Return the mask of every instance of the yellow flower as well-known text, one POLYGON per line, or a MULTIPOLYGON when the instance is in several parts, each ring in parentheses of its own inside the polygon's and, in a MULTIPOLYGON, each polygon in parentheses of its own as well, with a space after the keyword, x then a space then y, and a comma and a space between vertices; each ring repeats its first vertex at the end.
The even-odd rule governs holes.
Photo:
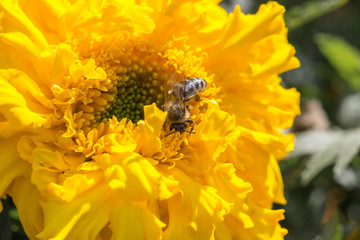
POLYGON ((278 74, 299 66, 294 49, 287 41, 287 31, 283 19, 284 8, 273 1, 261 6, 257 14, 245 16, 238 7, 230 15, 217 5, 219 1, 158 1, 154 0, 134 1, 119 0, 69 1, 31 0, 27 1, 1 0, 0 5, 0 160, 0 196, 10 195, 16 206, 25 231, 30 239, 282 239, 286 232, 278 223, 283 217, 283 210, 272 210, 273 202, 285 204, 282 180, 277 161, 293 148, 293 134, 284 135, 281 130, 291 127, 295 115, 299 113, 299 94, 293 89, 281 88, 278 74), (189 77, 198 77, 207 80, 208 87, 199 94, 201 101, 187 101, 192 122, 187 130, 195 133, 170 134, 167 113, 162 111, 168 89, 175 82, 189 77))

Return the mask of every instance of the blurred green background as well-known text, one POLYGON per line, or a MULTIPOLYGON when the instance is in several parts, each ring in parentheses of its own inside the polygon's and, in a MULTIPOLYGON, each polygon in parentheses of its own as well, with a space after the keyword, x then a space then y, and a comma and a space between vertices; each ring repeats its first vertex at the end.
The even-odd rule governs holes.
MULTIPOLYGON (((285 193, 288 203, 284 206, 274 206, 274 208, 284 208, 286 219, 280 223, 289 230, 286 240, 360 240, 360 93, 360 0, 312 0, 308 1, 298 0, 277 1, 286 7, 285 19, 289 32, 288 38, 290 43, 295 46, 301 64, 300 68, 283 74, 283 86, 287 88, 296 87, 301 94, 302 115, 297 118, 292 131, 296 134, 297 138, 295 149, 287 158, 280 162, 285 185, 285 193)), ((7 199, 4 203, 4 210, 0 215, 0 239, 27 239, 23 231, 11 199, 7 199)), ((225 0, 220 4, 229 12, 233 11, 235 5, 239 4, 244 13, 255 13, 260 5, 268 1, 248 0, 225 0)))

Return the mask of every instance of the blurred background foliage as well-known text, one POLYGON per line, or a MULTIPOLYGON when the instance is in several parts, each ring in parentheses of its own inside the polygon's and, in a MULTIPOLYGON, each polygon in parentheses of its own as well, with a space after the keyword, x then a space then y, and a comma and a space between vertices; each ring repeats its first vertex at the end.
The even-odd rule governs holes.
MULTIPOLYGON (((283 74, 283 86, 287 88, 296 87, 301 94, 301 104, 302 114, 297 118, 291 131, 295 133, 297 138, 295 149, 286 159, 280 162, 285 186, 285 193, 288 203, 284 206, 274 206, 274 208, 284 208, 286 219, 280 223, 289 230, 286 240, 360 240, 360 92, 360 0, 277 0, 286 7, 285 19, 289 32, 289 42, 294 45, 297 51, 296 55, 302 64, 300 68, 283 74)), ((4 203, 4 210, 0 215, 0 239, 27 239, 21 227, 17 213, 11 199, 7 199, 4 203)), ((223 0, 220 5, 231 12, 238 3, 244 13, 255 13, 260 5, 268 1, 250 0, 223 0)))
MULTIPOLYGON (((360 240, 360 92, 360 1, 350 0, 279 0, 278 2, 286 7, 285 19, 289 32, 288 38, 290 43, 295 46, 301 64, 300 68, 283 74, 283 85, 287 88, 296 87, 301 94, 301 104, 302 114, 297 118, 291 131, 296 134, 296 144, 295 149, 287 158, 280 162, 285 186, 285 193, 288 203, 284 206, 273 206, 277 208, 284 208, 286 219, 280 223, 290 231, 284 239, 291 240, 360 240)), ((255 13, 260 4, 267 1, 245 0, 225 0, 220 4, 229 11, 233 10, 235 3, 240 4, 242 10, 248 13, 255 13)))

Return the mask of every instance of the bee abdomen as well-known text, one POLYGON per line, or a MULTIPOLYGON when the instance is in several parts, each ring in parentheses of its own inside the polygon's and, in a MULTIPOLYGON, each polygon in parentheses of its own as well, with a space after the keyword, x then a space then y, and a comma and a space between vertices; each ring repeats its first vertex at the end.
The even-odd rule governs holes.
POLYGON ((185 80, 185 98, 187 98, 191 97, 199 92, 200 92, 206 89, 207 85, 207 83, 204 79, 196 77, 192 77, 185 80))

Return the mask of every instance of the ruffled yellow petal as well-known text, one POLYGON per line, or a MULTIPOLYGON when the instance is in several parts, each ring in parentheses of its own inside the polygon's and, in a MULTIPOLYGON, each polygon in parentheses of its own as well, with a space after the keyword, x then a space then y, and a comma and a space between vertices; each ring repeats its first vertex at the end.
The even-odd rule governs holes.
POLYGON ((44 100, 44 97, 37 86, 33 83, 31 79, 23 73, 15 70, 0 70, 0 112, 2 119, 0 123, 0 134, 3 136, 9 136, 19 131, 39 127, 46 123, 46 119, 42 117, 41 113, 48 111, 39 100, 44 100), (22 88, 25 84, 27 88, 22 88))
POLYGON ((139 240, 145 239, 154 240, 161 238, 161 229, 166 226, 149 211, 145 203, 128 203, 120 201, 117 205, 113 210, 111 214, 111 223, 110 227, 113 233, 112 239, 121 240, 126 240, 130 239, 139 240))
MULTIPOLYGON (((0 165, 0 176, 3 178, 0 182, 0 196, 5 198, 5 193, 7 189, 14 179, 24 175, 27 175, 29 170, 30 165, 25 161, 20 158, 17 153, 17 147, 18 137, 14 136, 6 139, 0 139, 0 153, 1 151, 0 160, 1 164, 0 165)), ((2 206, 0 203, 0 207, 2 210, 2 206)))
MULTIPOLYGON (((286 230, 281 228, 278 222, 284 219, 283 212, 284 214, 284 210, 276 210, 264 209, 255 205, 250 202, 249 207, 253 213, 253 219, 255 219, 255 227, 250 229, 249 234, 250 239, 261 239, 265 240, 270 239, 282 239, 287 232, 286 230)), ((247 239, 243 237, 248 234, 244 231, 244 235, 241 232, 240 239, 247 239)))
POLYGON ((164 42, 173 38, 180 42, 188 41, 190 48, 195 47, 199 50, 218 41, 218 37, 227 20, 227 14, 225 10, 212 2, 213 1, 173 1, 171 2, 162 2, 162 4, 157 4, 156 8, 159 12, 159 16, 156 20, 156 24, 158 27, 156 30, 156 35, 160 34, 164 37, 161 39, 157 39, 155 41, 164 42))
POLYGON ((18 212, 20 220, 27 235, 31 239, 37 239, 36 236, 43 228, 44 224, 43 222, 44 220, 43 211, 40 205, 40 194, 36 186, 31 183, 26 177, 18 177, 13 183, 9 190, 9 194, 11 195, 18 212))
POLYGON ((164 233, 165 238, 170 239, 191 239, 199 237, 202 239, 210 239, 216 229, 227 229, 223 221, 223 217, 231 211, 231 204, 227 202, 217 194, 215 189, 209 186, 204 186, 194 181, 181 171, 175 168, 170 172, 176 181, 177 180, 181 189, 181 193, 168 200, 169 210, 169 223, 168 227, 164 233))
MULTIPOLYGON (((214 108, 208 111, 202 121, 197 127, 196 130, 198 134, 195 134, 190 140, 191 147, 193 147, 199 158, 199 161, 190 163, 195 166, 199 169, 205 171, 211 168, 215 163, 218 157, 226 148, 230 144, 235 141, 240 134, 239 129, 236 127, 234 119, 226 112, 220 110, 217 105, 214 105, 214 108), (202 144, 206 141, 206 145, 202 144)), ((187 157, 191 158, 194 156, 189 156, 187 157)))
MULTIPOLYGON (((236 7, 233 15, 228 19, 229 25, 224 28, 225 30, 223 34, 220 38, 221 40, 206 50, 209 54, 209 60, 207 65, 213 71, 227 68, 228 72, 246 70, 251 62, 253 64, 257 62, 262 65, 267 62, 269 62, 269 58, 274 54, 284 54, 287 52, 279 51, 275 51, 273 47, 268 45, 265 52, 261 51, 265 43, 269 44, 269 38, 276 38, 278 41, 273 40, 272 45, 288 47, 288 48, 293 49, 291 46, 286 43, 286 30, 282 16, 285 10, 283 7, 274 2, 270 2, 265 5, 262 5, 256 15, 244 15, 238 6, 236 7), (235 52, 242 52, 242 56, 237 56, 232 53, 235 52), (239 68, 230 69, 228 68, 234 67, 234 63, 239 68), (279 43, 279 37, 281 40, 279 43)), ((298 67, 298 61, 294 57, 287 59, 295 62, 298 67)))
POLYGON ((0 4, 0 10, 2 14, 0 20, 0 44, 3 50, 0 54, 0 61, 3 67, 18 69, 33 78, 38 78, 40 74, 46 72, 51 68, 49 64, 45 59, 51 52, 50 47, 43 34, 35 25, 33 21, 25 14, 17 1, 4 0, 0 4))
POLYGON ((220 164, 215 167, 211 175, 213 183, 216 189, 219 189, 218 194, 228 202, 233 203, 234 205, 231 210, 231 215, 243 224, 244 228, 249 228, 254 226, 253 221, 250 216, 244 213, 244 203, 247 198, 249 193, 253 191, 253 188, 250 183, 243 180, 236 175, 236 170, 232 164, 229 163, 220 164))
POLYGON ((155 201, 157 199, 166 199, 172 196, 176 186, 176 182, 170 179, 165 179, 152 165, 147 159, 137 154, 132 154, 128 152, 127 154, 113 154, 111 156, 105 156, 100 160, 104 166, 104 174, 105 180, 114 193, 123 199, 128 199, 132 201, 140 201, 147 200, 151 202, 155 201))
MULTIPOLYGON (((114 202, 110 198, 111 193, 104 183, 98 182, 95 187, 90 188, 80 193, 69 201, 65 201, 60 198, 48 198, 41 204, 44 211, 44 228, 36 237, 40 239, 95 239, 99 233, 107 224, 109 220, 109 213, 114 206, 114 202)), ((75 187, 84 184, 94 186, 89 181, 85 182, 79 182, 73 183, 75 187)), ((63 191, 71 191, 71 187, 69 188, 65 187, 63 191)), ((60 192, 56 192, 57 194, 61 194, 60 192)))
POLYGON ((261 82, 257 83, 251 82, 241 82, 225 83, 224 89, 228 89, 228 93, 225 100, 229 103, 228 106, 238 117, 237 122, 241 125, 251 129, 256 129, 256 131, 268 132, 275 135, 281 135, 277 133, 278 129, 286 128, 290 127, 295 116, 300 113, 299 107, 300 95, 293 89, 285 89, 279 85, 280 81, 279 77, 274 77, 266 79, 267 82, 261 82), (258 119, 262 119, 265 123, 260 123, 258 119), (238 102, 238 104, 233 104, 234 102, 238 102))
POLYGON ((51 77, 54 83, 58 85, 65 85, 69 83, 65 82, 62 82, 66 79, 63 79, 64 76, 69 69, 70 68, 70 75, 75 75, 71 72, 73 69, 71 68, 75 61, 76 57, 75 53, 72 50, 70 45, 61 43, 58 47, 57 47, 53 65, 51 77))
POLYGON ((48 43, 52 44, 57 43, 60 41, 58 34, 61 27, 59 20, 64 13, 71 5, 68 1, 56 0, 29 0, 23 8, 21 9, 31 21, 40 31, 44 36, 48 43))
POLYGON ((0 33, 0 40, 4 43, 13 48, 23 53, 25 57, 29 58, 32 62, 33 61, 37 62, 40 58, 40 54, 39 50, 35 44, 29 39, 29 37, 24 34, 20 32, 13 32, 11 33, 0 33))
POLYGON ((139 149, 138 150, 143 156, 148 157, 152 157, 156 153, 160 151, 161 147, 160 132, 163 125, 166 119, 167 113, 161 111, 157 108, 155 104, 150 105, 152 106, 145 106, 144 109, 145 121, 139 123, 140 131, 141 131, 137 138, 138 138, 138 145, 139 149))
POLYGON ((36 159, 36 162, 48 168, 52 168, 56 169, 60 171, 64 171, 70 167, 64 162, 64 158, 62 153, 43 148, 37 148, 31 153, 33 154, 33 158, 36 159))
POLYGON ((0 3, 0 8, 3 13, 1 20, 2 32, 21 32, 28 36, 41 52, 49 48, 46 40, 43 35, 39 30, 22 10, 16 1, 5 0, 0 3))
POLYGON ((153 30, 155 26, 152 20, 149 16, 153 10, 145 5, 134 5, 127 1, 122 2, 116 1, 79 1, 74 4, 65 7, 63 15, 59 16, 58 23, 60 27, 58 33, 61 41, 75 39, 80 42, 90 38, 95 39, 105 34, 110 34, 119 31, 135 31, 139 33, 147 33, 153 30), (86 30, 91 28, 91 31, 86 30))
POLYGON ((220 159, 223 161, 231 161, 238 170, 237 175, 252 185, 253 191, 250 195, 254 200, 258 204, 265 207, 271 208, 273 201, 284 204, 287 203, 283 195, 283 184, 277 161, 268 151, 260 147, 257 143, 244 139, 240 140, 234 146, 227 148, 227 149, 220 159))

